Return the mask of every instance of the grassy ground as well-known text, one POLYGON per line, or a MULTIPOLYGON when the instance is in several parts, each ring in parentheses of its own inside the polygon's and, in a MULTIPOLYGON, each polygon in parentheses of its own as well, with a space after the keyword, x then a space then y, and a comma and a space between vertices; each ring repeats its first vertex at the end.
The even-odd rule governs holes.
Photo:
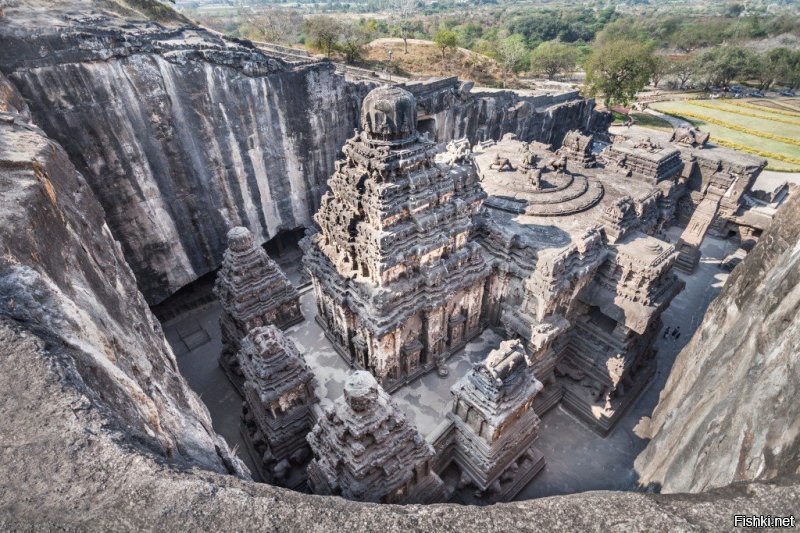
POLYGON ((672 132, 673 130, 672 125, 667 121, 659 117, 646 113, 632 112, 631 115, 636 126, 653 129, 672 132))
POLYGON ((800 120, 788 111, 791 106, 797 105, 798 99, 763 100, 772 105, 762 105, 762 100, 743 101, 747 106, 739 105, 740 100, 732 101, 706 100, 695 102, 680 101, 662 102, 651 104, 652 108, 682 118, 711 133, 714 142, 764 157, 769 161, 768 168, 775 170, 800 171, 800 120))
POLYGON ((760 107, 764 107, 782 112, 788 111, 793 114, 800 113, 800 98, 783 98, 785 99, 774 100, 770 99, 766 100, 759 99, 755 100, 748 100, 747 103, 760 107))
MULTIPOLYGON (((462 49, 447 52, 443 63, 440 49, 432 43, 426 44, 419 42, 409 42, 407 55, 404 51, 403 42, 381 42, 367 48, 364 60, 359 66, 374 69, 384 68, 387 58, 387 46, 393 51, 392 62, 394 73, 404 76, 430 76, 457 75, 460 79, 472 80, 478 85, 497 87, 502 86, 502 70, 493 59, 462 49)), ((510 80, 508 86, 513 88, 517 85, 516 80, 510 80)))

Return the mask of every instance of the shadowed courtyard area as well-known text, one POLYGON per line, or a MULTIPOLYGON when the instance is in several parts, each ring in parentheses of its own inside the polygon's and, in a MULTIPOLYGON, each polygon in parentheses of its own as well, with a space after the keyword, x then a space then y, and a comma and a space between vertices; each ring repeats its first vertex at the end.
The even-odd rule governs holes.
MULTIPOLYGON (((737 248, 733 242, 707 236, 701 248, 702 258, 697 270, 692 275, 676 272, 687 285, 663 314, 664 328, 679 329, 680 337, 660 333, 656 345, 658 349, 658 371, 652 382, 609 436, 603 438, 560 406, 543 415, 537 446, 546 458, 546 467, 516 498, 525 499, 602 489, 633 490, 638 480, 633 468, 634 459, 645 447, 647 440, 641 437, 677 354, 698 327, 709 304, 721 289, 728 275, 718 263, 737 248)), ((225 438, 253 472, 254 466, 240 433, 241 398, 217 363, 222 346, 219 324, 220 305, 214 299, 193 297, 193 301, 209 302, 168 320, 163 324, 166 335, 175 352, 182 373, 210 410, 215 430, 225 438)), ((450 387, 499 344, 502 338, 498 332, 489 329, 448 360, 449 375, 443 379, 433 371, 390 395, 419 431, 431 439, 451 406, 450 387)), ((317 379, 317 393, 324 405, 342 395, 344 382, 350 370, 349 366, 336 352, 315 319, 316 309, 313 293, 308 286, 301 288, 301 306, 305 320, 286 331, 305 356, 317 379)), ((681 228, 673 227, 667 231, 670 241, 677 242, 681 228)), ((211 284, 202 284, 195 290, 210 291, 211 284)))

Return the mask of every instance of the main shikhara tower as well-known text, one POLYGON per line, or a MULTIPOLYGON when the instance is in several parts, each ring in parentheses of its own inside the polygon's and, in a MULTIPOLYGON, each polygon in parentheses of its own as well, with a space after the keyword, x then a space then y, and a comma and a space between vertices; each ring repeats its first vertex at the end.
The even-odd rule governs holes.
POLYGON ((340 354, 355 366, 370 371, 389 392, 440 364, 482 330, 481 313, 485 283, 491 271, 473 237, 473 219, 485 197, 468 153, 453 151, 445 164, 435 161, 436 144, 416 132, 416 103, 412 94, 400 87, 381 87, 370 92, 362 103, 361 130, 343 146, 344 159, 336 162, 336 171, 328 182, 330 189, 323 197, 315 219, 321 231, 305 241, 305 263, 312 277, 321 323, 340 354))

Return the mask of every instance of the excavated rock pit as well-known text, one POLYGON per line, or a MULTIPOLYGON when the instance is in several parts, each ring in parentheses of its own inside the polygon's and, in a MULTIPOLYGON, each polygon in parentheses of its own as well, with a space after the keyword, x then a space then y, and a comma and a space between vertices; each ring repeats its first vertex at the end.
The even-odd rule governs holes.
MULTIPOLYGON (((203 246, 202 261, 173 262, 168 217, 150 217, 153 200, 173 209, 173 198, 138 180, 148 173, 108 172, 109 165, 128 165, 137 143, 120 143, 121 152, 83 160, 78 139, 94 124, 106 134, 125 128, 96 120, 98 106, 82 109, 87 88, 108 86, 110 78, 48 78, 59 69, 95 70, 118 69, 121 55, 109 54, 108 40, 119 42, 117 3, 73 0, 69 2, 11 2, 0 18, 0 69, 11 76, 11 82, 0 76, 0 409, 0 527, 5 530, 62 528, 87 530, 199 529, 303 531, 512 530, 701 530, 731 528, 734 514, 797 515, 800 508, 797 429, 798 337, 797 289, 800 278, 800 197, 794 195, 712 303, 696 334, 678 356, 646 432, 653 437, 635 467, 642 481, 672 494, 597 491, 480 508, 453 505, 413 506, 377 506, 304 495, 249 481, 244 467, 213 428, 207 409, 180 374, 174 355, 136 282, 156 301, 217 266, 198 211, 186 219, 203 246), (114 203, 100 193, 113 180, 131 184, 126 202, 146 210, 131 219, 114 218, 114 203), (145 278, 134 260, 138 257, 164 258, 152 278, 145 278), (143 223, 154 224, 151 233, 134 231, 143 223), (132 246, 145 236, 153 246, 132 246), (53 85, 28 83, 24 80, 51 80, 53 85), (30 111, 16 85, 34 106, 30 111)), ((133 27, 139 36, 151 32, 143 46, 152 47, 164 30, 148 23, 133 27)), ((169 104, 205 97, 203 92, 172 92, 169 104)), ((207 141, 226 142, 225 130, 212 129, 207 141)), ((165 146, 163 133, 149 137, 154 148, 165 146)), ((185 151, 177 150, 177 160, 194 169, 185 151)), ((152 50, 136 50, 134 56, 152 54, 152 50)), ((162 59, 140 57, 157 65, 162 59)))

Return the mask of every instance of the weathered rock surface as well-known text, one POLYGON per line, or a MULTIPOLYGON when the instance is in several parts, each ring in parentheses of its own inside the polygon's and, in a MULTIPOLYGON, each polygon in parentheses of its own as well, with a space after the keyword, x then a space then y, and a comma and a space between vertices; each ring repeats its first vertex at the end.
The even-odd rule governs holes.
MULTIPOLYGON (((248 226, 260 245, 281 230, 310 225, 341 147, 357 125, 361 100, 371 86, 346 82, 328 61, 295 66, 261 52, 247 43, 235 42, 187 24, 159 25, 123 10, 109 11, 116 3, 109 0, 15 0, 0 19, 0 69, 9 76, 29 102, 38 124, 65 148, 106 211, 109 227, 120 243, 146 297, 154 305, 183 286, 219 266, 226 245, 225 236, 230 226, 248 226)), ((456 100, 450 89, 442 92, 439 104, 451 106, 436 110, 442 136, 470 134, 474 140, 513 131, 521 137, 553 142, 569 130, 592 123, 593 101, 576 100, 541 109, 508 92, 475 95, 456 100)))
POLYGON ((800 491, 796 485, 755 483, 735 486, 701 495, 651 495, 631 493, 598 492, 484 507, 445 505, 402 507, 351 503, 336 497, 309 496, 206 471, 177 469, 156 456, 136 452, 121 427, 109 427, 108 411, 99 408, 69 376, 75 371, 66 347, 50 343, 0 316, 0 389, 4 393, 0 402, 0 433, 3 445, 0 449, 0 530, 72 529, 105 531, 180 530, 225 531, 381 531, 385 532, 416 531, 679 531, 728 529, 735 513, 757 514, 794 513, 800 511, 800 491))
POLYGON ((189 26, 166 28, 147 21, 129 21, 97 10, 76 16, 68 12, 75 2, 59 2, 47 13, 33 11, 32 2, 7 9, 0 45, 5 51, 1 66, 29 101, 38 123, 55 139, 62 143, 106 210, 109 226, 118 238, 148 300, 154 303, 219 265, 226 245, 225 235, 231 226, 242 225, 252 229, 258 242, 264 242, 281 230, 310 225, 310 213, 314 213, 340 145, 355 127, 358 99, 330 63, 294 68, 279 60, 189 26))
POLYGON ((800 195, 795 194, 778 212, 771 227, 763 235, 754 249, 733 272, 719 296, 710 306, 699 329, 677 358, 650 424, 651 442, 637 460, 641 484, 659 484, 663 492, 697 492, 743 480, 768 480, 800 474, 800 304, 800 195))
MULTIPOLYGON (((223 440, 213 432, 208 412, 180 375, 172 352, 165 340, 159 324, 146 305, 120 249, 105 222, 104 213, 82 176, 76 171, 63 149, 30 123, 20 111, 19 96, 10 91, 0 99, 0 153, 0 317, 20 335, 37 341, 48 354, 40 363, 50 367, 44 373, 58 372, 61 385, 74 391, 77 396, 69 405, 70 411, 90 410, 106 418, 106 432, 122 432, 125 442, 159 455, 165 460, 185 467, 196 465, 208 470, 243 473, 237 459, 233 458, 223 440)), ((47 426, 52 421, 38 412, 35 404, 25 404, 21 395, 30 379, 23 367, 29 363, 4 336, 0 343, 0 353, 5 365, 16 362, 4 371, 2 416, 4 420, 14 412, 31 418, 32 423, 47 426)), ((2 464, 13 469, 16 462, 4 453, 25 445, 24 436, 8 427, 2 430, 2 464)), ((41 395, 38 407, 48 412, 57 398, 41 395)), ((0 74, 0 88, 9 86, 0 74)), ((34 442, 30 454, 38 453, 34 442)))
MULTIPOLYGON (((163 530, 385 531, 648 530, 714 530, 731 528, 733 514, 800 514, 800 484, 797 479, 797 389, 798 295, 800 198, 793 199, 732 277, 698 333, 679 358, 653 421, 655 438, 641 459, 642 480, 661 483, 664 490, 705 489, 739 479, 770 479, 774 481, 739 483, 697 494, 667 495, 597 492, 479 508, 448 505, 396 507, 361 504, 294 493, 224 474, 239 469, 224 443, 213 432, 207 412, 179 374, 172 355, 141 294, 87 182, 75 169, 63 149, 27 120, 25 104, 0 75, 0 311, 0 529, 163 530)), ((0 34, 8 22, 0 18, 0 34)), ((2 61, 8 49, 0 45, 2 61)))

